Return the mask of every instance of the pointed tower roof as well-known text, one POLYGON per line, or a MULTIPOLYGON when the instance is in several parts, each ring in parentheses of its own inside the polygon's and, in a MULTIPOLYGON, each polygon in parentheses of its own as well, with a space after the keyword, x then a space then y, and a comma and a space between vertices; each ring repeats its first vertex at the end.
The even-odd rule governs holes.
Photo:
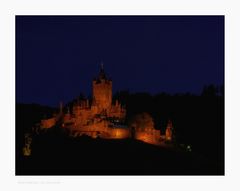
POLYGON ((111 78, 109 78, 106 74, 104 70, 104 69, 102 61, 100 65, 100 70, 98 76, 92 80, 96 83, 101 83, 103 79, 105 82, 111 82, 112 81, 111 78))
POLYGON ((99 75, 98 78, 101 79, 107 79, 107 77, 104 70, 103 63, 101 62, 99 75))
POLYGON ((103 63, 104 62, 101 62, 100 67, 100 71, 97 77, 97 78, 94 79, 95 81, 100 82, 103 80, 110 81, 112 80, 108 77, 107 76, 104 70, 103 63))

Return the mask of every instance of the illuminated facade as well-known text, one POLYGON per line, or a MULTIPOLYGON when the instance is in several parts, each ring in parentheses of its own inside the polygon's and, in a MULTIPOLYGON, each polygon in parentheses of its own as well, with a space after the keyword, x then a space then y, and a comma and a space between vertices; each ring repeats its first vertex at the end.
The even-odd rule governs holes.
POLYGON ((86 135, 90 136, 94 138, 98 137, 107 138, 127 138, 130 136, 129 129, 125 126, 119 124, 122 122, 124 122, 126 113, 125 109, 117 99, 114 104, 112 101, 112 80, 108 78, 103 69, 103 65, 102 65, 98 76, 93 80, 92 85, 92 100, 84 99, 86 100, 80 100, 75 103, 71 109, 68 109, 67 113, 64 114, 62 111, 62 105, 60 105, 60 115, 47 119, 41 120, 41 128, 50 128, 56 125, 57 121, 61 121, 61 128, 68 128, 70 131, 72 136, 77 136, 86 135))
MULTIPOLYGON (((57 124, 61 126, 61 128, 67 128, 72 136, 77 137, 75 136, 87 135, 93 138, 99 137, 109 139, 120 139, 132 137, 139 140, 153 144, 157 144, 161 139, 160 130, 155 130, 154 125, 152 118, 145 114, 144 116, 140 117, 140 121, 128 127, 124 125, 120 125, 125 121, 126 110, 117 99, 114 104, 112 101, 112 80, 108 78, 103 69, 103 65, 102 65, 98 76, 93 80, 92 85, 92 91, 93 95, 91 100, 85 99, 79 100, 73 104, 72 108, 68 108, 68 110, 65 114, 62 110, 63 106, 60 103, 60 111, 58 115, 54 117, 47 119, 41 120, 41 128, 45 129, 53 127, 57 124), (145 115, 149 121, 144 128, 140 127, 145 123, 141 121, 143 117, 143 120, 145 115), (134 129, 134 135, 132 130, 132 129, 134 129)), ((169 141, 171 139, 171 128, 166 129, 166 135, 169 141)), ((165 138, 165 136, 161 136, 165 138)))

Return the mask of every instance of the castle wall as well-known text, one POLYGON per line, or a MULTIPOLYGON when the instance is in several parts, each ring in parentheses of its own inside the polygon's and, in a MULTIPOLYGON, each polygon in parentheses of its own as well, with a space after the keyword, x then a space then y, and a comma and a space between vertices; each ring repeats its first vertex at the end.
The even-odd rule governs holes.
POLYGON ((56 119, 54 116, 53 118, 45 119, 41 120, 41 128, 49 128, 53 127, 56 123, 56 119))
POLYGON ((119 104, 118 106, 112 105, 111 109, 109 113, 109 117, 114 117, 123 118, 121 119, 125 118, 126 113, 125 109, 121 108, 121 107, 119 104))
POLYGON ((91 107, 91 111, 92 115, 96 115, 98 112, 98 107, 96 105, 92 105, 91 107))
POLYGON ((83 125, 87 124, 88 120, 92 118, 93 116, 93 115, 90 109, 80 109, 76 115, 75 116, 75 121, 76 125, 83 125))
POLYGON ((160 130, 152 130, 151 132, 141 131, 136 131, 135 134, 135 139, 148 143, 153 144, 158 144, 160 139, 160 130))
POLYGON ((69 114, 65 114, 63 118, 64 123, 69 123, 73 122, 72 119, 71 115, 69 114))
POLYGON ((119 128, 108 128, 109 137, 105 137, 107 138, 116 139, 122 139, 129 138, 130 136, 130 132, 128 128, 127 129, 119 128))
POLYGON ((108 125, 106 121, 97 121, 93 122, 94 123, 88 125, 86 124, 82 125, 84 124, 79 124, 75 123, 74 125, 70 127, 72 129, 70 130, 81 131, 87 132, 90 131, 99 131, 97 132, 107 131, 108 125))

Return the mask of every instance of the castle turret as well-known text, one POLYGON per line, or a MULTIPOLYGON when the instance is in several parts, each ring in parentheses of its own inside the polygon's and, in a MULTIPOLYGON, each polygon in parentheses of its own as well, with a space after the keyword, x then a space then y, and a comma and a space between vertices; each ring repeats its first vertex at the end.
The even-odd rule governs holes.
POLYGON ((165 133, 166 137, 167 142, 168 141, 171 141, 172 140, 172 136, 173 132, 172 134, 173 129, 173 125, 171 120, 169 120, 167 125, 165 133))

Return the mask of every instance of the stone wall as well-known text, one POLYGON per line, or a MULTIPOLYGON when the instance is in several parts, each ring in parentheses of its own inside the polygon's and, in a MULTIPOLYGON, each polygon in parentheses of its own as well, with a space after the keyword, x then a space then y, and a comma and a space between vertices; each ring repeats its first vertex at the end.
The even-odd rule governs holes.
POLYGON ((148 143, 153 144, 158 144, 160 140, 160 130, 150 130, 152 131, 147 132, 149 131, 135 131, 135 134, 134 135, 135 139, 148 143))
POLYGON ((126 114, 126 110, 121 107, 121 105, 112 105, 111 109, 109 113, 109 117, 117 117, 123 119, 124 119, 126 114))
POLYGON ((41 120, 41 128, 49 128, 53 127, 56 123, 56 119, 54 116, 53 118, 45 119, 41 120))
POLYGON ((130 132, 128 128, 124 129, 125 128, 108 128, 109 137, 107 138, 116 139, 122 139, 129 138, 130 136, 130 132))

